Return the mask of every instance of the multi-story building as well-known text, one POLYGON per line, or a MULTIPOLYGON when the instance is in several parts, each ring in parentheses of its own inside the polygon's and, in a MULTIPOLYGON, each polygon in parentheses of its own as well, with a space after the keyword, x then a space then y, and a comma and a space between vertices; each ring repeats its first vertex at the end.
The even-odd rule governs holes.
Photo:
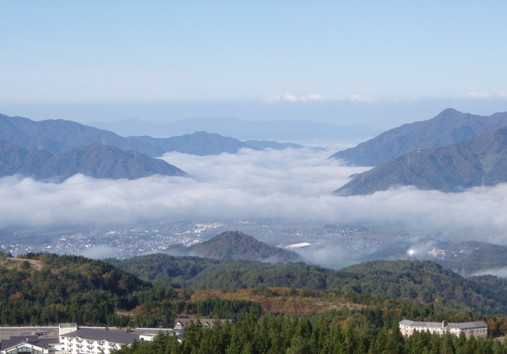
POLYGON ((407 320, 402 320, 399 324, 399 328, 402 335, 406 337, 410 336, 415 332, 429 332, 433 334, 444 335, 445 333, 449 333, 458 336, 462 333, 468 338, 472 337, 479 338, 487 337, 488 331, 488 326, 484 321, 456 323, 447 323, 446 321, 440 322, 423 322, 407 320))
POLYGON ((43 354, 56 353, 57 351, 55 338, 41 338, 38 336, 14 336, 0 342, 0 354, 15 354, 22 353, 39 354, 43 354))
POLYGON ((38 335, 22 336, 10 336, 5 339, 0 341, 0 354, 18 354, 22 353, 39 354, 110 354, 112 350, 119 349, 125 345, 129 345, 135 341, 152 341, 155 336, 159 333, 166 333, 174 335, 180 340, 186 327, 192 322, 199 323, 203 326, 211 327, 218 321, 224 323, 231 320, 181 318, 176 320, 174 328, 137 328, 130 331, 120 330, 116 328, 98 327, 80 327, 75 324, 61 324, 56 328, 51 327, 52 332, 58 330, 58 337, 54 335, 46 337, 46 333, 35 333, 38 335))
POLYGON ((92 328, 80 328, 75 325, 60 325, 59 340, 61 347, 61 352, 67 354, 97 354, 101 353, 105 354, 109 354, 112 350, 119 349, 124 345, 128 345, 137 340, 140 340, 140 335, 133 333, 116 329, 92 328))

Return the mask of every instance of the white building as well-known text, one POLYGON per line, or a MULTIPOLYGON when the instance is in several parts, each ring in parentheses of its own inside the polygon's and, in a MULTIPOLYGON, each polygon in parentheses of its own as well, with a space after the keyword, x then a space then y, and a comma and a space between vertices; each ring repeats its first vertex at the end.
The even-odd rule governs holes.
POLYGON ((402 335, 406 337, 410 336, 415 332, 429 332, 433 334, 444 335, 445 333, 449 333, 458 336, 463 332, 468 339, 472 336, 476 338, 487 337, 488 327, 484 321, 456 323, 447 323, 446 321, 440 322, 423 322, 407 320, 402 320, 399 324, 399 328, 402 335))
POLYGON ((119 349, 125 345, 129 345, 135 341, 152 341, 158 333, 168 333, 177 336, 180 341, 184 330, 184 329, 190 322, 194 321, 194 323, 200 322, 202 326, 211 326, 217 321, 225 322, 230 320, 200 319, 181 318, 177 320, 175 328, 138 328, 133 331, 126 331, 115 328, 97 327, 80 327, 75 324, 60 324, 58 327, 58 337, 41 336, 37 335, 23 336, 12 336, 8 339, 0 341, 0 354, 87 354, 110 354, 112 350, 119 349))
POLYGON ((67 354, 100 354, 98 353, 109 354, 114 349, 120 349, 123 345, 128 345, 135 341, 140 339, 141 335, 115 329, 93 328, 80 328, 75 325, 64 325, 59 327, 59 339, 61 346, 61 352, 67 354))
POLYGON ((39 354, 43 354, 56 353, 57 350, 54 338, 39 338, 39 336, 14 336, 9 339, 3 340, 0 343, 0 354, 15 354, 22 353, 39 354))

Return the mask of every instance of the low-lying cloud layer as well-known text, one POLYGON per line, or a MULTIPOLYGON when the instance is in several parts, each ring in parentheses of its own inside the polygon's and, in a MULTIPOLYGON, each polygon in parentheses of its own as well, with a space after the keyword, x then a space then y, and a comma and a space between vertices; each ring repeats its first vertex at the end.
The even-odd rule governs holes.
POLYGON ((364 168, 342 166, 338 161, 327 159, 332 151, 301 150, 259 151, 244 150, 237 154, 202 157, 172 153, 163 158, 188 172, 194 178, 163 177, 157 176, 136 180, 97 180, 78 175, 61 184, 50 184, 12 177, 0 179, 0 228, 13 227, 96 226, 112 224, 133 224, 151 220, 250 218, 295 218, 309 221, 335 224, 360 221, 385 222, 402 222, 424 231, 466 239, 481 237, 485 241, 507 243, 507 214, 503 209, 507 203, 507 184, 489 188, 480 187, 461 194, 446 194, 435 191, 421 191, 409 187, 377 193, 371 196, 339 197, 331 193, 348 181, 351 174, 361 172, 364 168))

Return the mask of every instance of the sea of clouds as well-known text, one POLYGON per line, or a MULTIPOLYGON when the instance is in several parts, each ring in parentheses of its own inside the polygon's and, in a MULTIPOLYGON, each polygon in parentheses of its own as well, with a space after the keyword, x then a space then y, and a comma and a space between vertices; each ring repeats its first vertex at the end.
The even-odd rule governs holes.
POLYGON ((421 191, 411 187, 398 188, 365 196, 339 197, 332 192, 350 180, 352 174, 364 171, 364 167, 349 167, 336 160, 327 158, 338 148, 329 149, 295 149, 258 151, 242 150, 238 153, 204 157, 177 153, 166 154, 162 158, 190 173, 191 178, 154 176, 136 180, 99 180, 77 175, 60 184, 43 183, 28 178, 8 177, 0 179, 0 228, 34 227, 126 225, 152 221, 190 218, 220 219, 287 218, 319 223, 380 222, 400 222, 428 232, 443 235, 452 234, 454 238, 471 239, 479 237, 484 241, 507 243, 507 214, 503 208, 507 205, 507 184, 475 188, 463 193, 449 194, 433 191, 421 191))

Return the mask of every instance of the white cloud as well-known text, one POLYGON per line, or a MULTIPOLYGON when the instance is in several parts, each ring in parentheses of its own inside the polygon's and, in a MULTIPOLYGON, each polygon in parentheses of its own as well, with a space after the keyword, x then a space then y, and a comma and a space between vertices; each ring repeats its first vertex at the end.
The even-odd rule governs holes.
POLYGON ((235 218, 292 218, 320 223, 377 222, 403 222, 417 230, 449 237, 507 243, 507 215, 503 212, 507 201, 507 184, 489 188, 482 187, 458 194, 447 194, 435 191, 422 191, 408 187, 381 192, 368 196, 338 197, 330 193, 347 182, 351 174, 361 172, 362 168, 341 166, 338 161, 327 159, 332 151, 303 150, 257 151, 245 150, 235 155, 227 154, 204 157, 173 153, 167 154, 164 158, 190 173, 194 178, 179 178, 155 176, 137 180, 96 180, 78 175, 61 184, 49 184, 14 177, 0 178, 0 228, 13 227, 48 227, 60 225, 89 226, 111 224, 130 224, 143 221, 210 218, 214 219, 235 218))
POLYGON ((310 102, 323 101, 328 100, 326 97, 318 93, 303 95, 298 96, 292 93, 287 92, 282 95, 278 95, 267 97, 266 101, 270 103, 283 102, 310 102))
POLYGON ((373 102, 373 99, 369 98, 369 97, 356 94, 354 94, 349 97, 349 101, 353 102, 357 102, 368 103, 373 102))
POLYGON ((497 93, 478 91, 472 91, 462 94, 458 95, 458 97, 462 97, 467 98, 482 100, 499 99, 507 99, 507 92, 504 91, 496 92, 497 93))
POLYGON ((369 97, 356 94, 352 94, 351 96, 347 97, 336 97, 323 95, 319 93, 315 93, 303 95, 296 95, 288 92, 281 95, 269 96, 264 100, 269 103, 286 102, 292 103, 297 102, 354 102, 369 103, 374 101, 370 98, 369 97))

